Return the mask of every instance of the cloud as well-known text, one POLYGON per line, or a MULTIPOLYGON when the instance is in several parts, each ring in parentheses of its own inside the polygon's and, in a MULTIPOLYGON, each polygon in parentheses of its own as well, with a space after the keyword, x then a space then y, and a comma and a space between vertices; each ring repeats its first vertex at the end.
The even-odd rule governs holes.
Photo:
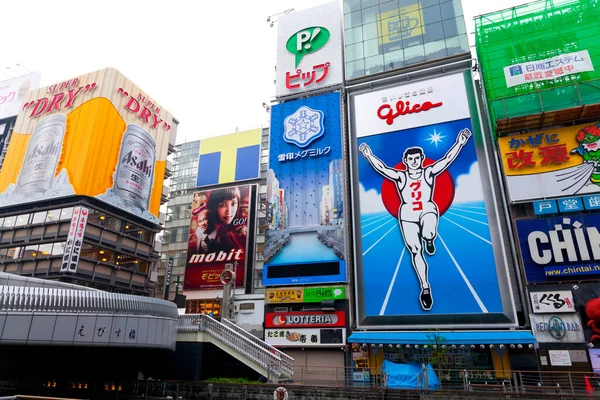
POLYGON ((475 202, 478 201, 483 201, 484 199, 478 163, 474 162, 471 166, 468 174, 459 175, 456 180, 455 191, 455 196, 452 204, 475 202))
POLYGON ((382 201, 381 196, 375 189, 365 190, 362 184, 359 184, 359 196, 360 200, 361 214, 368 214, 373 213, 386 212, 385 208, 382 201))

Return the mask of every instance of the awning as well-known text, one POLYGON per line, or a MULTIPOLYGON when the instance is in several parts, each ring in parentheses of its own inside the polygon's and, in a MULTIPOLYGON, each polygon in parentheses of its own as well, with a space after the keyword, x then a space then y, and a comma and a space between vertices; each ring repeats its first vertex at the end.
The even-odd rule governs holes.
POLYGON ((413 331, 407 332, 403 331, 369 332, 354 332, 348 337, 348 343, 385 344, 437 344, 473 345, 526 344, 536 344, 535 338, 530 331, 521 330, 507 331, 466 331, 462 332, 438 331, 433 332, 429 331, 413 331))

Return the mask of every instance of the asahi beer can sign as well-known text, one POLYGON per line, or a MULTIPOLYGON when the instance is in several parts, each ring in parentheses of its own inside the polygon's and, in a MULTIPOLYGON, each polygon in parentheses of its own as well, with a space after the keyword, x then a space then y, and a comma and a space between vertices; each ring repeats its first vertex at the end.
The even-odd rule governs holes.
POLYGON ((154 174, 154 166, 156 158, 156 143, 150 134, 140 127, 136 125, 128 125, 127 130, 124 135, 120 158, 117 166, 114 189, 115 193, 125 201, 145 211, 148 207, 154 174))
POLYGON ((63 140, 66 124, 66 116, 62 114, 57 114, 45 118, 38 123, 32 135, 28 145, 23 164, 17 183, 16 191, 19 193, 43 193, 51 188, 56 169, 61 153, 63 140))
POLYGON ((161 203, 164 199, 163 184, 168 163, 167 156, 170 148, 175 145, 177 125, 176 119, 150 96, 115 69, 107 68, 27 92, 24 96, 0 173, 0 208, 72 196, 83 196, 95 198, 152 223, 158 224, 161 203))

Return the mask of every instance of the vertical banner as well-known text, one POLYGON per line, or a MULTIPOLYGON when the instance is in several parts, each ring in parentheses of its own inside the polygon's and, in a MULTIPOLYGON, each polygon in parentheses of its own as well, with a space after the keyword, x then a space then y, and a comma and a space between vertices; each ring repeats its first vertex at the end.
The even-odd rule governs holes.
POLYGON ((468 73, 459 73, 403 85, 357 94, 351 99, 356 154, 354 183, 356 234, 357 284, 359 304, 359 325, 422 325, 502 323, 513 326, 515 322, 514 305, 509 285, 505 254, 502 246, 494 197, 489 190, 487 157, 478 123, 471 78, 468 73))
POLYGON ((69 272, 74 273, 76 272, 83 242, 85 230, 89 213, 89 209, 85 207, 76 207, 73 212, 71 223, 63 257, 63 262, 61 266, 60 272, 69 272))
POLYGON ((340 93, 333 93, 285 103, 273 106, 271 111, 270 164, 267 179, 267 228, 265 242, 265 263, 263 275, 263 285, 286 285, 304 283, 345 282, 346 278, 343 203, 344 196, 340 107, 340 93))
POLYGON ((168 260, 166 269, 165 274, 165 281, 164 296, 164 300, 168 300, 169 298, 170 285, 172 276, 173 263, 174 261, 173 257, 169 257, 168 260))
POLYGON ((71 221, 63 255, 63 262, 60 269, 60 272, 65 272, 69 271, 69 266, 72 254, 81 212, 82 207, 74 207, 73 213, 71 221))
POLYGON ((243 186, 232 186, 219 189, 199 191, 193 194, 192 211, 188 241, 187 262, 184 281, 184 289, 211 288, 219 288, 223 286, 220 280, 220 275, 224 270, 226 264, 234 264, 232 269, 236 275, 236 287, 244 287, 248 233, 248 217, 250 201, 250 185, 243 186))

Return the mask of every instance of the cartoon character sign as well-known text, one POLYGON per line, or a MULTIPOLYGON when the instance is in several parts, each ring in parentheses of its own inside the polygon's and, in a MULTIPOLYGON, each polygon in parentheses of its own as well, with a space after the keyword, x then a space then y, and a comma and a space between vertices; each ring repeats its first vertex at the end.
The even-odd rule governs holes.
POLYGON ((584 332, 587 343, 592 343, 597 347, 600 343, 600 284, 594 283, 589 283, 587 284, 583 284, 573 285, 572 287, 576 310, 577 310, 584 326, 584 332))
POLYGON ((402 158, 405 169, 390 168, 372 153, 371 149, 366 143, 362 143, 359 149, 378 173, 395 184, 401 203, 397 219, 405 245, 411 255, 412 264, 419 280, 421 290, 419 298, 423 310, 431 310, 433 303, 432 291, 428 277, 428 266, 423 253, 423 242, 426 253, 432 256, 436 253, 434 242, 437 236, 437 230, 439 219, 439 210, 433 198, 436 177, 446 170, 458 156, 460 151, 471 136, 471 131, 466 128, 459 132, 456 142, 450 149, 443 158, 432 164, 424 167, 425 155, 421 147, 411 147, 406 149, 402 158))
POLYGON ((498 141, 511 200, 517 201, 600 192, 600 123, 594 123, 539 132, 501 137, 498 141))
POLYGON ((478 161, 469 119, 455 121, 358 138, 358 148, 364 157, 358 157, 358 164, 363 280, 366 315, 384 316, 424 314, 490 313, 503 311, 478 161))

